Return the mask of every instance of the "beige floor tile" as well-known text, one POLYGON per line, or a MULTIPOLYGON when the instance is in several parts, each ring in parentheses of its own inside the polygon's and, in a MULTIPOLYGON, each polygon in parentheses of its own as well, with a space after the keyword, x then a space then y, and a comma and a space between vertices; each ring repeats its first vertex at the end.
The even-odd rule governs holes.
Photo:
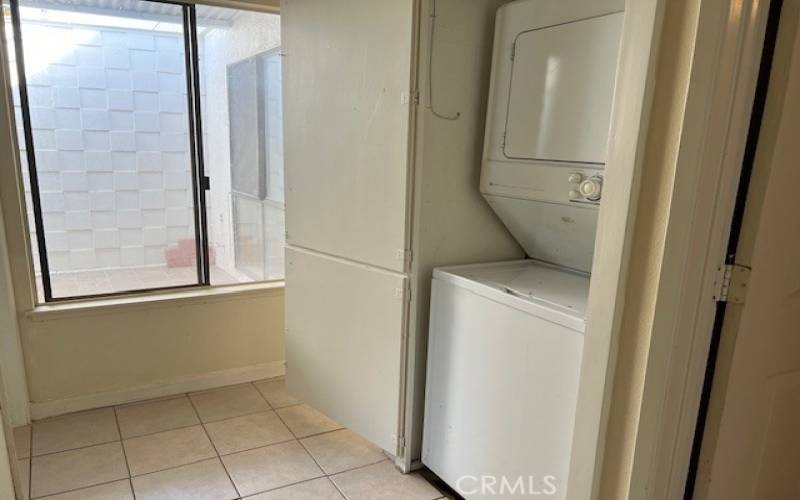
POLYGON ((215 458, 194 464, 133 478, 132 481, 137 500, 227 500, 236 499, 238 495, 219 460, 215 458))
POLYGON ((123 480, 61 494, 45 497, 42 500, 134 500, 129 479, 123 480))
POLYGON ((247 384, 236 386, 191 394, 190 396, 203 422, 210 422, 243 415, 266 411, 271 409, 252 384, 247 384))
POLYGON ((326 474, 333 474, 382 461, 386 458, 382 450, 354 433, 347 428, 332 432, 306 438, 301 441, 306 450, 311 454, 326 474))
POLYGON ((14 441, 17 457, 19 459, 30 457, 31 443, 31 426, 29 425, 14 428, 14 441))
POLYGON ((287 391, 284 377, 277 378, 255 383, 256 388, 259 390, 273 408, 280 408, 293 405, 300 404, 301 401, 289 395, 287 391))
POLYGON ((32 498, 54 494, 127 478, 128 472, 120 442, 114 442, 105 444, 37 457, 33 457, 32 468, 31 493, 32 498))
POLYGON ((196 426, 179 429, 128 439, 123 442, 130 469, 131 475, 136 476, 165 469, 188 464, 215 457, 216 453, 202 426, 196 426))
POLYGON ((206 424, 206 428, 218 452, 223 455, 292 440, 293 436, 274 411, 242 416, 206 424))
POLYGON ((344 499, 328 478, 320 478, 249 497, 245 500, 342 500, 344 499))
POLYGON ((200 423, 192 404, 186 396, 176 398, 164 399, 121 406, 116 408, 121 433, 123 438, 128 438, 195 425, 200 423))
POLYGON ((223 462, 233 481, 242 496, 250 495, 322 476, 322 472, 310 456, 296 440, 287 443, 279 444, 222 457, 223 462))
POLYGON ((119 434, 113 408, 103 408, 96 410, 76 413, 34 422, 33 427, 32 451, 34 456, 80 448, 119 440, 119 434))
POLYGON ((330 477, 348 500, 431 500, 441 498, 441 494, 423 478, 417 474, 403 474, 388 461, 335 475, 330 477))
POLYGON ((26 458, 18 461, 18 468, 19 480, 21 481, 22 489, 27 498, 31 497, 30 496, 30 458, 26 458))
POLYGON ((276 410, 283 421, 298 438, 308 437, 312 435, 335 430, 343 428, 342 426, 318 411, 314 409, 306 404, 301 404, 276 410))

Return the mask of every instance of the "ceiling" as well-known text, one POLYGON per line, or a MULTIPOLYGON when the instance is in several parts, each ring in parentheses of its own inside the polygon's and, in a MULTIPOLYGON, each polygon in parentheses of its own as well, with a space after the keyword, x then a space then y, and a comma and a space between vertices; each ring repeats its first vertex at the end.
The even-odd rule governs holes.
MULTIPOLYGON (((76 11, 111 14, 120 11, 141 13, 142 17, 153 16, 157 17, 180 15, 180 5, 169 3, 138 0, 20 0, 20 7, 35 7, 76 11)), ((197 19, 207 21, 228 22, 233 21, 243 11, 206 5, 196 5, 197 19)))

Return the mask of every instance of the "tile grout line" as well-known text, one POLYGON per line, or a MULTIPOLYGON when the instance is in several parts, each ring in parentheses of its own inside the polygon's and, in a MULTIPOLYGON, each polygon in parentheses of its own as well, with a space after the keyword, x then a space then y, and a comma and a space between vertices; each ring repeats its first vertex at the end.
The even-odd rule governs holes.
MULTIPOLYGON (((191 399, 189 395, 218 391, 245 385, 254 385, 258 383, 272 381, 284 377, 284 374, 279 376, 235 384, 222 386, 190 392, 184 392, 164 395, 146 399, 117 403, 74 411, 48 417, 36 420, 31 420, 31 430, 35 422, 41 423, 52 420, 56 420, 64 417, 71 416, 107 409, 113 409, 128 406, 133 406, 177 399, 184 397, 191 399)), ((279 408, 285 408, 305 404, 301 402, 279 408)), ((226 420, 237 417, 227 417, 219 421, 226 420)), ((260 390, 256 387, 259 394, 263 397, 260 390)))
MULTIPOLYGON (((288 440, 274 443, 244 450, 234 452, 222 455, 218 454, 213 457, 207 457, 183 464, 171 466, 156 470, 136 475, 137 476, 131 476, 132 478, 136 478, 145 476, 161 472, 172 470, 183 467, 200 463, 218 458, 221 460, 222 458, 241 453, 257 450, 291 442, 295 441, 299 441, 296 437, 288 440)), ((371 465, 374 465, 381 462, 376 462, 374 463, 352 468, 341 472, 347 472, 371 465)), ((214 446, 212 440, 212 447, 214 446)), ((385 459, 381 461, 388 460, 389 459, 385 459)), ((163 432, 169 432, 168 430, 163 432)), ((335 473, 339 475, 339 472, 335 473)), ((200 425, 195 425, 195 427, 200 425)), ((118 479, 117 481, 122 479, 118 479)))
MULTIPOLYGON (((162 433, 194 427, 203 424, 198 415, 198 423, 195 423, 183 426, 132 436, 122 438, 121 440, 128 440, 151 436, 162 433)), ((81 450, 97 446, 109 444, 120 440, 109 440, 111 441, 100 442, 78 447, 51 452, 43 453, 34 456, 36 457, 43 457, 61 453, 81 450)), ((269 410, 249 413, 208 422, 208 424, 222 422, 242 417, 256 415, 262 413, 277 412, 273 409, 269 410)), ((309 437, 336 431, 325 431, 325 432, 308 436, 309 437)), ((115 410, 117 406, 98 408, 103 409, 109 408, 115 410)), ((29 458, 33 458, 34 455, 31 453, 29 458)), ((290 406, 280 408, 281 410, 290 406)), ((300 405, 291 405, 295 407, 300 405)), ((193 409, 196 415, 198 413, 193 409)))
POLYGON ((205 434, 216 454, 216 458, 223 468, 227 477, 228 477, 230 483, 234 488, 237 497, 241 499, 242 495, 233 479, 224 462, 206 427, 191 397, 187 392, 187 397, 196 415, 205 434))
POLYGON ((130 485, 132 497, 136 500, 136 493, 132 481, 132 475, 126 452, 125 447, 118 416, 116 407, 114 407, 113 411, 119 437, 119 441, 128 474, 128 481, 130 485))
MULTIPOLYGON (((314 462, 320 470, 325 478, 329 481, 340 495, 346 500, 347 500, 347 496, 342 491, 328 473, 324 469, 310 451, 306 447, 301 440, 283 419, 279 412, 275 408, 275 414, 286 427, 306 453, 314 462)), ((342 428, 306 436, 302 439, 305 439, 320 435, 339 431, 346 428, 342 428)), ((256 386, 256 389, 269 406, 273 407, 266 398, 256 386)), ((291 406, 298 406, 305 403, 302 402, 297 405, 293 405, 287 406, 287 408, 291 406)), ((373 464, 369 464, 363 467, 366 467, 373 464)), ((306 480, 311 482, 312 479, 306 480)), ((291 486, 292 485, 287 485, 283 487, 291 486)), ((345 473, 349 471, 341 471, 345 473)), ((253 384, 255 388, 255 383, 253 383, 253 384)), ((356 468, 350 470, 356 470, 356 468)), ((313 479, 319 479, 318 477, 313 479)), ((299 482, 294 484, 300 484, 299 482)))
POLYGON ((54 496, 77 492, 89 489, 107 485, 123 481, 129 481, 131 478, 123 479, 116 479, 80 487, 66 490, 55 493, 52 493, 42 497, 43 496, 32 498, 31 496, 31 500, 46 500, 46 499, 54 496))
MULTIPOLYGON (((314 456, 310 453, 287 423, 284 420, 277 410, 277 408, 274 408, 275 415, 287 429, 294 438, 294 441, 296 441, 315 464, 323 475, 319 477, 306 480, 293 484, 300 484, 318 479, 322 477, 326 478, 334 487, 338 492, 338 489, 314 456)), ((261 396, 264 401, 271 407, 273 406, 267 399, 265 395, 255 386, 255 382, 253 385, 256 390, 261 396)), ((288 485, 285 485, 275 489, 292 486, 292 484, 288 485)), ((344 497, 344 494, 339 493, 344 497)), ((265 490, 268 491, 274 491, 272 490, 265 490)))
POLYGON ((251 494, 246 497, 241 497, 244 499, 249 498, 266 493, 274 492, 280 490, 303 484, 322 479, 328 479, 327 476, 321 476, 299 481, 260 491, 251 494))
POLYGON ((346 499, 347 498, 344 494, 330 477, 325 470, 313 455, 296 435, 293 430, 289 427, 277 411, 276 410, 276 414, 280 420, 286 427, 295 438, 297 442, 306 453, 314 462, 322 473, 324 478, 328 480, 342 497, 346 499))
MULTIPOLYGON (((75 489, 54 493, 54 495, 81 490, 127 479, 131 489, 131 494, 136 498, 135 492, 132 481, 133 477, 125 450, 124 441, 117 411, 120 407, 186 398, 216 453, 216 457, 222 465, 238 496, 241 496, 227 469, 222 461, 222 457, 210 437, 203 421, 190 395, 224 389, 241 385, 252 385, 261 398, 265 400, 269 410, 234 416, 214 421, 219 422, 254 414, 273 412, 277 415, 276 409, 272 407, 254 383, 279 379, 280 376, 210 389, 191 393, 186 392, 148 399, 93 408, 42 419, 41 421, 54 420, 71 415, 78 415, 82 413, 111 409, 114 415, 115 423, 118 433, 118 439, 88 445, 35 455, 33 451, 34 429, 36 422, 31 421, 29 443, 30 450, 28 458, 29 462, 28 497, 32 499, 33 473, 33 464, 34 458, 44 457, 68 452, 77 451, 118 442, 121 446, 128 474, 128 478, 83 486, 75 489)), ((133 439, 196 426, 196 424, 134 436, 128 439, 133 439)), ((145 474, 141 474, 137 477, 195 464, 209 459, 202 460, 163 469, 145 474)), ((288 405, 285 407, 296 406, 302 403, 295 405, 288 405)))
POLYGON ((139 478, 163 472, 170 471, 184 467, 186 467, 209 461, 217 460, 220 457, 207 457, 200 459, 196 460, 183 464, 170 466, 165 468, 138 474, 131 478, 139 478))
MULTIPOLYGON (((118 440, 102 443, 98 443, 82 447, 43 454, 38 456, 43 456, 78 450, 115 442, 120 442, 122 449, 128 472, 128 481, 131 487, 131 491, 135 499, 135 493, 132 482, 133 478, 127 458, 124 445, 124 439, 122 435, 118 412, 121 407, 129 405, 144 404, 165 400, 178 399, 185 397, 188 401, 204 432, 216 454, 214 458, 207 458, 193 462, 146 473, 138 476, 144 476, 191 465, 217 458, 225 471, 239 498, 244 498, 239 491, 222 459, 223 457, 239 453, 286 443, 293 441, 297 441, 322 472, 323 476, 318 477, 285 485, 265 491, 271 491, 315 480, 324 477, 329 480, 340 495, 347 498, 332 479, 332 476, 375 465, 387 460, 386 458, 379 461, 344 470, 329 474, 322 468, 317 460, 310 452, 291 428, 287 425, 285 421, 278 412, 278 410, 304 405, 304 402, 279 407, 275 407, 268 401, 266 396, 254 385, 263 380, 258 380, 230 386, 225 386, 205 391, 199 391, 190 394, 198 394, 204 392, 209 392, 242 385, 251 385, 259 395, 267 404, 268 410, 238 415, 217 420, 210 422, 203 422, 198 410, 189 393, 182 393, 159 398, 153 398, 153 400, 145 400, 104 407, 103 408, 111 408, 114 413, 115 421, 119 436, 118 440), (253 415, 270 413, 270 411, 274 413, 279 420, 287 429, 294 439, 269 444, 245 450, 240 450, 224 455, 221 454, 214 443, 205 425, 253 415)), ((196 426, 198 424, 194 424, 176 428, 134 436, 128 439, 133 439, 196 426)), ((347 429, 343 427, 340 428, 308 435, 301 439, 306 439, 336 432, 347 429)), ((120 478, 116 480, 66 491, 67 492, 80 490, 113 482, 120 481, 120 478)), ((33 449, 33 422, 31 425, 31 450, 33 449)), ((30 463, 32 472, 33 454, 31 451, 30 463)), ((268 379, 262 379, 267 381, 277 379, 281 377, 275 377, 268 379)), ((29 484, 30 489, 32 486, 32 474, 29 484)), ((97 411, 102 408, 92 409, 97 411)), ((82 412, 73 412, 76 414, 82 412)), ((259 494, 264 492, 254 493, 259 494)))
POLYGON ((294 438, 284 440, 275 442, 267 444, 239 450, 223 454, 220 453, 219 456, 220 458, 227 457, 238 454, 252 451, 260 449, 288 443, 297 440, 294 438))
MULTIPOLYGON (((328 479, 340 495, 345 499, 347 499, 346 495, 343 493, 332 479, 333 476, 373 466, 389 460, 387 457, 381 460, 376 462, 355 467, 348 469, 329 475, 325 475, 291 483, 261 491, 259 491, 247 497, 241 497, 244 498, 249 498, 253 496, 275 491, 310 482, 321 479, 328 479)), ((323 474, 326 474, 323 469, 323 474)))
MULTIPOLYGON (((57 451, 39 454, 35 456, 35 458, 45 457, 55 455, 57 454, 83 450, 94 447, 99 446, 110 444, 121 441, 120 439, 116 439, 107 441, 95 443, 88 445, 57 451)), ((30 458, 34 458, 33 454, 30 458)))

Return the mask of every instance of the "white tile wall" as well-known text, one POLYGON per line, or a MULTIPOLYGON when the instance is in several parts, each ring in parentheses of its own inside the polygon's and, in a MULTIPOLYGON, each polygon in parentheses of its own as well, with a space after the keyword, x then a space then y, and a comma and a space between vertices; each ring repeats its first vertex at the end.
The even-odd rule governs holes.
MULTIPOLYGON (((55 271, 165 264, 165 249, 181 239, 193 237, 186 111, 187 104, 182 35, 87 27, 71 28, 44 25, 36 29, 48 31, 71 47, 47 61, 48 54, 36 54, 48 64, 27 77, 42 206, 51 268, 55 271)), ((21 124, 20 111, 17 107, 16 112, 21 124)))

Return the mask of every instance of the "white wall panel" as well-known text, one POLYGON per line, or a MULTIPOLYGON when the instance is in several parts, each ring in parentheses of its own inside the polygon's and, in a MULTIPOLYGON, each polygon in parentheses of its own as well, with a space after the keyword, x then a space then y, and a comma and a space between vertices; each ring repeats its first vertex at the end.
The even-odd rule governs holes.
POLYGON ((287 250, 286 325, 287 379, 290 392, 389 452, 396 453, 394 438, 398 433, 402 341, 404 325, 404 301, 407 278, 398 274, 291 248, 287 250))
POLYGON ((407 95, 410 86, 412 47, 412 1, 384 0, 364 1, 288 0, 281 9, 284 58, 284 95, 287 224, 288 243, 392 270, 403 271, 404 263, 397 250, 406 249, 409 109, 407 95))

